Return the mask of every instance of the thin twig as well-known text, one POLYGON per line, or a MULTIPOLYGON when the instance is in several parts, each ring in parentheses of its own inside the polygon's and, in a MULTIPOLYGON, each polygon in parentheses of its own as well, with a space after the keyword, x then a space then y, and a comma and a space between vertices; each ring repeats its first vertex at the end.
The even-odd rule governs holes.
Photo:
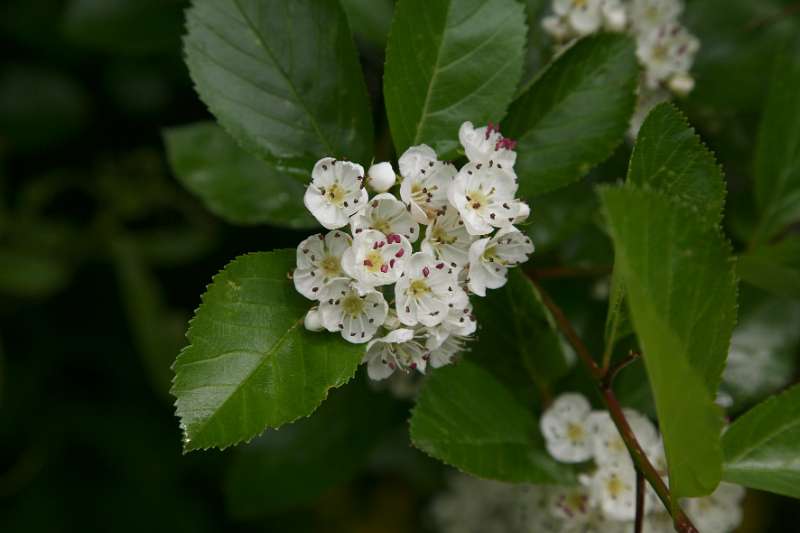
MULTIPOLYGON (((629 424, 621 407, 611 387, 609 376, 611 369, 607 372, 599 367, 563 312, 552 300, 535 277, 531 276, 532 281, 538 290, 543 304, 548 308, 560 329, 572 346, 591 374, 609 413, 626 446, 633 461, 635 467, 653 488, 663 505, 671 515, 673 519, 675 530, 680 533, 699 533, 696 528, 677 503, 673 501, 670 491, 642 448, 629 424)), ((621 367, 617 365, 614 369, 615 374, 621 367)))
POLYGON ((614 365, 609 367, 605 372, 602 382, 602 386, 605 388, 611 388, 614 380, 619 372, 626 367, 638 359, 641 355, 638 351, 631 350, 627 356, 619 361, 614 365))
POLYGON ((635 526, 634 533, 643 533, 644 515, 645 485, 645 479, 642 473, 638 469, 636 472, 636 505, 635 526))

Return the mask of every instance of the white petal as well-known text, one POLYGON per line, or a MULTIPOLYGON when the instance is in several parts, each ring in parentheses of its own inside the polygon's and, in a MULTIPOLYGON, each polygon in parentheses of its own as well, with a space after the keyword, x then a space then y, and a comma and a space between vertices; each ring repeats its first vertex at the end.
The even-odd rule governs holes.
POLYGON ((371 166, 368 171, 369 183, 370 187, 375 191, 380 193, 388 191, 392 187, 394 186, 396 179, 396 175, 390 162, 380 162, 371 166))

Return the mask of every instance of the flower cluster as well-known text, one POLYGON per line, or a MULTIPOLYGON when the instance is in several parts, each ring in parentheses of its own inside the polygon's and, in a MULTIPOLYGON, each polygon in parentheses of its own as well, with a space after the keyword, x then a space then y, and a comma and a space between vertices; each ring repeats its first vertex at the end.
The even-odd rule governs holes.
MULTIPOLYGON (((524 533, 567 532, 629 533, 633 531, 636 502, 636 474, 625 444, 607 412, 593 411, 587 399, 580 394, 568 393, 558 397, 542 416, 540 424, 548 452, 559 462, 585 464, 585 473, 579 476, 579 485, 567 487, 521 487, 477 480, 463 476, 451 484, 451 490, 434 502, 433 516, 445 532, 493 531, 492 518, 500 507, 497 495, 504 494, 503 510, 503 531, 524 533), (459 507, 470 507, 472 516, 482 516, 488 523, 467 525, 460 520, 459 507)), ((684 508, 699 530, 705 533, 729 533, 738 527, 742 518, 740 505, 745 491, 741 486, 722 483, 709 497, 688 499, 683 502, 684 508)), ((638 441, 656 468, 666 477, 666 463, 662 441, 655 427, 645 416, 633 410, 625 409, 625 415, 638 441)), ((645 532, 666 533, 674 531, 672 521, 650 489, 645 496, 645 532)))
POLYGON ((390 162, 374 164, 365 175, 362 165, 326 157, 316 163, 304 199, 305 206, 329 232, 310 237, 299 244, 293 280, 298 293, 318 303, 306 314, 305 325, 308 330, 336 332, 351 343, 366 343, 365 361, 370 378, 381 381, 399 370, 406 372, 449 364, 477 329, 469 295, 485 296, 487 290, 505 285, 508 269, 526 261, 534 249, 531 240, 514 225, 526 220, 530 212, 528 205, 516 198, 515 141, 503 137, 496 125, 476 128, 468 121, 461 126, 458 134, 468 161, 459 170, 453 163, 439 160, 434 150, 425 145, 410 147, 399 159, 400 187, 395 187, 396 175, 390 162), (366 186, 379 194, 370 198, 366 186))
POLYGON ((690 74, 695 55, 699 48, 699 41, 678 20, 684 6, 682 0, 553 0, 552 14, 542 20, 543 27, 558 43, 565 44, 577 38, 603 30, 629 33, 635 38, 637 46, 637 56, 643 69, 643 77, 639 92, 638 108, 632 124, 634 134, 646 115, 653 106, 667 99, 670 92, 684 97, 694 88, 694 80, 690 74))

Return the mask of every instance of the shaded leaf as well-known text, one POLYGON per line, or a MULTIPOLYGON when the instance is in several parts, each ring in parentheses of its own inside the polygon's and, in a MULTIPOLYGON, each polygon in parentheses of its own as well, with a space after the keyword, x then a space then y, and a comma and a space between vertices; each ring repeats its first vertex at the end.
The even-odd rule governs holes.
POLYGON ((668 460, 670 487, 679 497, 704 495, 712 492, 720 480, 722 459, 719 438, 722 426, 721 412, 714 402, 736 317, 737 287, 728 245, 716 228, 710 228, 701 223, 697 212, 668 200, 654 191, 603 187, 600 191, 616 252, 616 266, 623 276, 633 324, 641 345, 646 366, 653 389, 668 460))
POLYGON ((172 170, 185 187, 201 198, 212 212, 231 223, 242 224, 269 224, 294 228, 313 228, 319 226, 307 212, 302 201, 304 189, 301 179, 310 180, 310 168, 303 178, 289 170, 280 170, 275 166, 260 160, 241 149, 227 133, 213 123, 199 123, 167 130, 163 133, 172 170))
POLYGON ((424 384, 411 418, 411 437, 414 445, 433 457, 478 477, 511 482, 548 483, 571 483, 575 478, 569 466, 558 463, 547 453, 535 416, 510 393, 508 389, 490 373, 468 360, 434 371, 424 384))
POLYGON ((366 163, 372 154, 372 127, 366 90, 352 37, 344 14, 335 0, 195 0, 187 13, 186 60, 198 93, 221 124, 245 149, 265 159, 309 169, 322 156, 344 157, 366 163))
POLYGON ((511 101, 522 73, 526 29, 522 6, 514 0, 446 0, 435 2, 420 0, 400 0, 397 5, 387 48, 384 87, 387 112, 396 150, 401 153, 410 146, 425 143, 434 148, 444 160, 457 154, 459 126, 465 121, 472 121, 476 126, 501 119, 511 101))
POLYGON ((800 236, 792 235, 777 243, 758 247, 740 257, 737 266, 737 271, 743 280, 755 286, 771 292, 776 295, 800 298, 800 236))
POLYGON ((303 325, 303 317, 312 304, 297 293, 288 275, 294 266, 294 249, 244 255, 234 260, 214 278, 192 320, 187 336, 191 344, 183 350, 174 364, 175 376, 172 392, 177 399, 176 406, 185 434, 186 451, 212 447, 223 448, 252 438, 268 427, 275 428, 312 413, 326 397, 330 389, 346 383, 354 374, 364 352, 364 346, 349 344, 336 335, 308 332, 303 325))
POLYGON ((763 490, 800 498, 800 415, 800 386, 796 386, 781 394, 770 398, 749 411, 731 425, 723 436, 723 444, 725 456, 725 465, 724 476, 725 480, 752 488, 763 490))
POLYGON ((635 92, 638 82, 638 67, 632 40, 621 35, 599 34, 579 41, 557 58, 512 105, 504 123, 504 134, 518 140, 516 171, 520 179, 520 194, 529 197, 562 187, 583 177, 596 165, 608 158, 623 138, 635 105, 635 92))

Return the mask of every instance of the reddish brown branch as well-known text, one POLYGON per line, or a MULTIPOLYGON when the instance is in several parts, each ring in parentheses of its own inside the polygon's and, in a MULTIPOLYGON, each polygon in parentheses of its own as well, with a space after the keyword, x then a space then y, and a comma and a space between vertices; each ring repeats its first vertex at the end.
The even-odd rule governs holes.
POLYGON ((636 509, 634 533, 643 533, 644 515, 645 483, 645 479, 642 473, 638 469, 636 472, 636 509))

